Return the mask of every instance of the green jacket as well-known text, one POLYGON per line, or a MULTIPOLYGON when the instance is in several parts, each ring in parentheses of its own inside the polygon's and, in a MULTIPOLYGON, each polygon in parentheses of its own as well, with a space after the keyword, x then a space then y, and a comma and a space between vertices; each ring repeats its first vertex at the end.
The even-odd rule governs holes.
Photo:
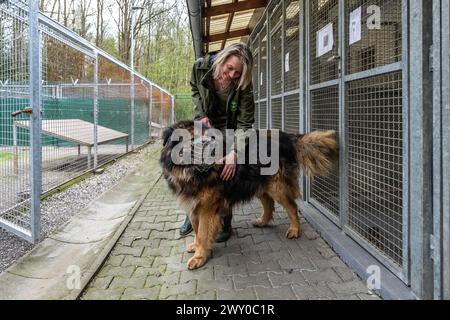
MULTIPOLYGON (((201 118, 208 117, 214 125, 214 119, 211 111, 214 87, 212 79, 212 56, 209 54, 197 60, 194 64, 190 83, 192 88, 192 95, 195 106, 195 120, 200 120, 201 118)), ((237 84, 232 84, 234 85, 228 98, 228 102, 226 107, 227 113, 227 124, 226 128, 216 128, 220 130, 229 129, 241 129, 246 131, 252 128, 254 123, 255 104, 254 103, 253 88, 251 84, 244 90, 237 90, 237 84)))

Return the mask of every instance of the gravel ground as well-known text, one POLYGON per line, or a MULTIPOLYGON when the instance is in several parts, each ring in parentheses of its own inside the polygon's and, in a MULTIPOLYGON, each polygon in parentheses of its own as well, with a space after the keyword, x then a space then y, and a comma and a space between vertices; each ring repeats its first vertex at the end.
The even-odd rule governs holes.
MULTIPOLYGON (((94 200, 117 184, 121 178, 134 171, 144 160, 153 144, 144 148, 137 153, 131 154, 111 165, 107 168, 103 174, 93 176, 70 188, 58 194, 54 195, 42 202, 41 207, 42 240, 55 231, 72 217, 85 208, 94 200)), ((35 246, 20 238, 5 231, 0 228, 0 273, 7 269, 11 265, 28 252, 35 246)))

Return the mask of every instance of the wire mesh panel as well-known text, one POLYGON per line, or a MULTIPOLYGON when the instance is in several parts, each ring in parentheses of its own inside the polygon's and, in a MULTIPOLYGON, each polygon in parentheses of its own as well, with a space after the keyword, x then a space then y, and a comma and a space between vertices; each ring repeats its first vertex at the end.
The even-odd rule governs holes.
POLYGON ((284 69, 284 91, 287 92, 300 88, 299 81, 300 76, 299 71, 300 67, 299 62, 299 42, 300 36, 299 23, 300 5, 300 1, 288 0, 286 2, 285 25, 284 54, 284 60, 285 64, 284 69))
POLYGON ((0 2, 0 9, 0 226, 8 226, 24 233, 29 233, 31 229, 31 218, 30 213, 31 207, 30 154, 30 134, 28 130, 14 126, 14 121, 29 120, 29 115, 23 114, 13 118, 12 113, 29 107, 30 92, 29 65, 28 59, 29 33, 27 21, 28 15, 26 11, 8 2, 0 2))
POLYGON ((152 92, 152 106, 151 119, 153 126, 152 131, 152 135, 156 135, 157 136, 161 133, 160 126, 162 126, 162 99, 161 97, 162 93, 160 89, 154 86, 153 85, 152 92))
POLYGON ((170 96, 166 93, 162 93, 162 97, 163 97, 162 101, 163 105, 163 115, 162 124, 165 128, 166 127, 170 125, 171 111, 171 105, 170 96))
POLYGON ((258 86, 259 86, 260 99, 264 99, 267 98, 267 71, 268 49, 267 51, 268 45, 267 28, 263 26, 263 31, 261 32, 260 39, 260 53, 259 60, 260 70, 260 74, 258 86))
POLYGON ((149 141, 149 88, 147 84, 144 80, 137 76, 135 76, 134 85, 135 85, 134 112, 134 144, 136 148, 143 145, 149 141))
POLYGON ((271 109, 272 113, 271 114, 271 118, 272 124, 271 129, 277 129, 282 130, 282 98, 277 98, 279 99, 273 99, 272 102, 271 109))
POLYGON ((347 73, 351 73, 360 72, 400 61, 402 57, 402 1, 394 0, 352 0, 348 2, 346 9, 346 26, 350 27, 350 18, 353 12, 361 11, 363 24, 361 30, 360 40, 353 43, 347 42, 348 47, 347 52, 347 73))
POLYGON ((99 72, 98 77, 99 88, 98 105, 98 125, 121 133, 127 135, 126 137, 105 143, 99 144, 98 150, 99 164, 102 164, 115 158, 119 155, 126 152, 131 142, 131 105, 130 88, 131 76, 129 71, 103 55, 98 55, 98 68, 99 72))
POLYGON ((79 140, 94 140, 94 69, 95 59, 91 56, 84 53, 85 49, 65 39, 60 35, 47 27, 41 26, 42 34, 42 73, 43 87, 42 92, 43 96, 42 107, 43 132, 42 136, 43 186, 44 192, 89 169, 93 162, 92 146, 87 146, 72 138, 79 138, 79 140), (81 121, 91 125, 80 126, 81 121))
POLYGON ((298 134, 300 130, 300 103, 298 94, 293 94, 295 95, 286 96, 284 102, 284 114, 285 112, 284 121, 284 131, 294 134, 298 134))
POLYGON ((267 102, 263 101, 259 103, 260 124, 259 127, 261 129, 268 129, 267 122, 268 124, 267 111, 267 102))
POLYGON ((282 80, 282 57, 282 28, 279 28, 271 37, 271 58, 270 62, 271 74, 271 94, 272 96, 276 95, 281 94, 283 89, 282 80))
POLYGON ((311 84, 316 84, 339 78, 339 65, 340 61, 338 57, 339 39, 338 27, 339 7, 339 0, 315 0, 310 2, 310 38, 311 84))
POLYGON ((402 230, 403 226, 403 139, 402 74, 399 72, 355 81, 349 83, 347 89, 348 98, 349 166, 349 217, 348 221, 349 226, 395 263, 402 266, 403 250, 402 230))
MULTIPOLYGON (((337 86, 316 90, 311 92, 311 130, 332 130, 339 131, 339 90, 337 86)), ((339 193, 339 175, 338 164, 336 168, 331 172, 329 176, 323 178, 318 176, 311 181, 311 186, 310 197, 315 200, 335 216, 340 216, 339 193)))

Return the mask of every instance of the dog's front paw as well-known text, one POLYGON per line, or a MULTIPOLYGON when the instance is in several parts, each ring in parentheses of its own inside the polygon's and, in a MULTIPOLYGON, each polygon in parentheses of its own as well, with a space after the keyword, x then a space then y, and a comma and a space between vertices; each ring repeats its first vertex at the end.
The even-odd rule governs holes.
POLYGON ((263 228, 267 226, 268 224, 268 223, 264 221, 260 218, 257 219, 252 221, 251 220, 251 224, 255 227, 259 228, 263 228))
POLYGON ((195 243, 190 243, 192 244, 187 245, 187 252, 190 253, 194 253, 195 251, 195 243))
POLYGON ((189 270, 193 270, 197 269, 201 267, 206 264, 207 259, 204 257, 197 257, 195 256, 190 259, 189 260, 187 264, 189 270))
POLYGON ((301 235, 301 233, 300 228, 298 228, 290 227, 287 232, 286 235, 287 238, 290 239, 296 239, 300 237, 301 235))

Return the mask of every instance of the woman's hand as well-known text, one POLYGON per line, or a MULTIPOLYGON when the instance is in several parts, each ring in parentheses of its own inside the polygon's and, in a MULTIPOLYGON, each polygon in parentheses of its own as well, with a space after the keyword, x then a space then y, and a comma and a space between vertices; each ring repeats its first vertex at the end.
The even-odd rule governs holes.
POLYGON ((225 163, 225 165, 221 174, 221 179, 224 181, 228 181, 232 179, 235 175, 236 171, 237 155, 235 151, 233 150, 225 157, 217 162, 218 163, 225 163))
POLYGON ((212 126, 209 118, 207 117, 205 117, 200 120, 203 125, 209 128, 213 127, 212 126))

